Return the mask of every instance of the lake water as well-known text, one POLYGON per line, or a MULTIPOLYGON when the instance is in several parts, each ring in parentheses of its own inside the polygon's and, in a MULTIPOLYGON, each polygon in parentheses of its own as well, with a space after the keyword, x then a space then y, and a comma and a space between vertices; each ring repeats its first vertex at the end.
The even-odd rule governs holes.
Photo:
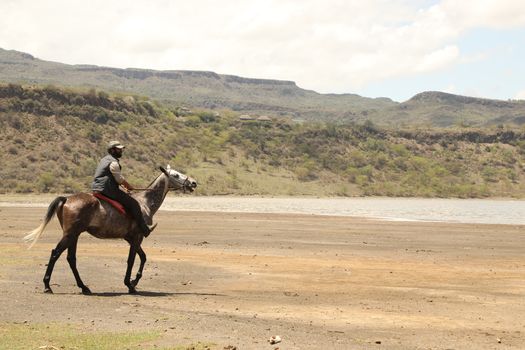
POLYGON ((223 197, 168 197, 161 208, 165 210, 248 212, 269 213, 292 213, 362 217, 398 221, 426 221, 472 223, 505 224, 525 224, 525 201, 519 200, 431 199, 383 198, 265 198, 223 197))
MULTIPOLYGON (((397 221, 425 221, 471 223, 504 224, 512 224, 525 225, 525 200, 434 199, 404 198, 270 198, 244 197, 200 197, 188 195, 184 196, 168 196, 162 206, 161 210, 176 211, 208 211, 270 213, 291 213, 361 217, 397 221)), ((5 199, 0 198, 0 206, 30 206, 47 207, 55 196, 49 195, 5 199)))

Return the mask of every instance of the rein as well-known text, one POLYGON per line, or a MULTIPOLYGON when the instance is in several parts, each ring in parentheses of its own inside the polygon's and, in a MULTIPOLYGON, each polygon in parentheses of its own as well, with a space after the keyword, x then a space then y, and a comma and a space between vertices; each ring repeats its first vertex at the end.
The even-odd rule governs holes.
POLYGON ((190 183, 188 175, 182 185, 183 194, 184 193, 186 193, 186 189, 187 185, 189 188, 190 183))
MULTIPOLYGON (((185 192, 186 194, 186 187, 190 185, 189 177, 187 176, 183 183, 182 182, 181 188, 184 194, 185 192)), ((173 182, 173 181, 169 175, 168 176, 168 182, 173 182)), ((173 190, 175 189, 173 188, 168 187, 168 191, 173 190)))

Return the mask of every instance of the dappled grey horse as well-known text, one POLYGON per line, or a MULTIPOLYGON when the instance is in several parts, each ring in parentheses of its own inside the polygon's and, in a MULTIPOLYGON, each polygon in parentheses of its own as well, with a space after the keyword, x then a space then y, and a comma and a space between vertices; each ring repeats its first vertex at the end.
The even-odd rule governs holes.
MULTIPOLYGON (((143 235, 138 226, 132 218, 126 215, 122 215, 114 206, 87 193, 80 193, 67 197, 59 196, 50 204, 44 220, 40 226, 23 237, 28 242, 32 242, 30 248, 34 245, 55 213, 56 213, 63 232, 62 239, 52 251, 43 281, 46 293, 52 293, 50 286, 51 275, 55 264, 64 250, 68 250, 67 259, 77 283, 83 294, 91 294, 90 290, 81 280, 76 265, 76 253, 78 238, 81 233, 85 231, 98 238, 105 239, 125 239, 130 245, 124 282, 130 293, 135 293, 137 284, 142 276, 142 272, 146 261, 146 255, 141 247, 143 235), (140 256, 140 265, 135 279, 130 281, 131 274, 136 254, 140 256)), ((168 164, 167 169, 160 167, 161 173, 144 191, 135 193, 132 195, 139 203, 147 223, 151 225, 153 216, 158 210, 163 202, 169 190, 180 190, 192 192, 197 186, 196 180, 172 169, 168 164)))

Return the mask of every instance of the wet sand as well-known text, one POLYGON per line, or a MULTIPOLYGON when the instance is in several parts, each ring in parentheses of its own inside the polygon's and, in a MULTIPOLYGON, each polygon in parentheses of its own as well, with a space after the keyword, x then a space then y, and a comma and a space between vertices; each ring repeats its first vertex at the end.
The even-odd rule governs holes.
POLYGON ((136 295, 128 295, 123 282, 127 256, 127 243, 120 241, 95 239, 87 234, 81 235, 77 256, 78 271, 95 295, 84 297, 76 286, 64 254, 56 265, 52 280, 53 295, 43 294, 42 278, 50 252, 61 236, 56 218, 52 220, 39 242, 29 252, 21 241, 23 234, 38 226, 46 208, 0 207, 0 322, 55 322, 75 325, 87 330, 159 330, 164 334, 157 340, 143 345, 144 348, 165 347, 202 341, 217 344, 211 348, 220 349, 231 345, 241 349, 479 349, 522 349, 525 342, 525 226, 373 221, 355 218, 306 215, 160 211, 155 218, 159 226, 143 244, 148 261, 136 295), (267 341, 273 335, 281 335, 282 343, 270 345, 267 341))

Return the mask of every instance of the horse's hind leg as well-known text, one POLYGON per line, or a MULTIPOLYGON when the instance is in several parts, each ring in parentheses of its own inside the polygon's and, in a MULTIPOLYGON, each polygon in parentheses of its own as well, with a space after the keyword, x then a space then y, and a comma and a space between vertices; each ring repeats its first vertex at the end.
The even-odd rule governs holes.
POLYGON ((136 287, 138 283, 142 276, 143 269, 146 262, 146 255, 140 245, 139 244, 137 251, 138 254, 140 258, 140 266, 138 272, 137 270, 136 278, 130 282, 133 287, 136 287))
POLYGON ((70 238, 66 234, 57 245, 51 252, 51 254, 45 274, 43 281, 45 286, 44 293, 53 293, 50 287, 50 281, 54 266, 56 262, 59 258, 63 251, 69 246, 70 238))
POLYGON ((74 236, 75 237, 71 237, 70 242, 68 249, 68 253, 67 258, 68 262, 73 273, 78 287, 82 289, 82 294, 86 295, 90 295, 91 293, 90 289, 84 284, 79 275, 76 265, 76 253, 79 234, 74 236))

